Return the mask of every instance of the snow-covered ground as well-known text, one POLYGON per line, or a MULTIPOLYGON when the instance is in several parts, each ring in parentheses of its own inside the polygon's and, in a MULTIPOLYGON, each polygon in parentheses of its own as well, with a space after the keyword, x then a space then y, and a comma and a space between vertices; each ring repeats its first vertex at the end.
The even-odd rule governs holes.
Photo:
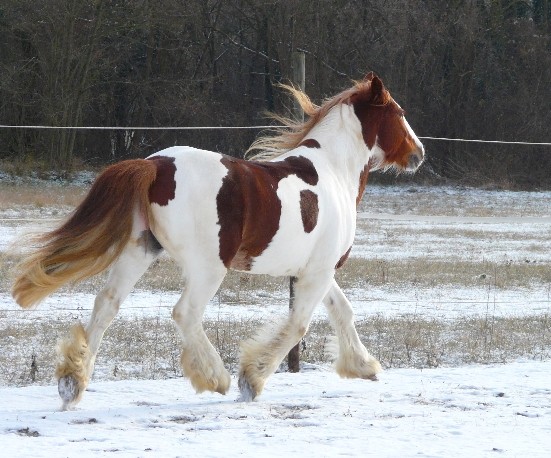
POLYGON ((56 386, 31 386, 23 388, 0 388, 0 440, 3 457, 84 457, 101 456, 128 457, 230 457, 247 456, 272 457, 295 456, 310 457, 361 456, 392 457, 548 457, 551 449, 551 389, 549 385, 550 362, 519 361, 508 365, 458 367, 423 370, 403 369, 389 370, 381 375, 379 382, 340 379, 324 367, 295 374, 279 373, 270 378, 263 394, 253 403, 236 403, 237 393, 235 379, 229 395, 195 394, 185 379, 103 382, 94 382, 76 411, 60 412, 56 386))
MULTIPOLYGON (((389 369, 381 375, 379 383, 340 379, 326 367, 313 367, 298 374, 279 373, 270 378, 263 394, 253 404, 238 403, 236 382, 226 397, 210 394, 195 395, 186 379, 111 382, 94 380, 76 412, 60 412, 56 386, 0 387, 0 455, 9 457, 76 456, 108 455, 130 457, 153 456, 288 456, 477 457, 481 456, 548 457, 551 449, 551 390, 549 386, 550 361, 519 361, 504 365, 427 369, 389 369)), ((551 192, 522 193, 414 186, 369 186, 360 213, 357 241, 351 255, 391 262, 400 259, 487 261, 550 265, 551 231, 551 192)), ((467 287, 448 285, 395 287, 392 283, 347 290, 359 319, 377 314, 396 315, 412 313, 448 321, 464 315, 518 316, 551 313, 551 285, 541 280, 527 287, 493 287, 489 280, 467 287)), ((5 318, 24 326, 27 320, 54 318, 67 315, 87 320, 94 296, 77 291, 55 294, 34 311, 20 311, 7 293, 0 293, 0 310, 5 318)), ((287 312, 287 291, 274 295, 258 294, 246 306, 214 298, 206 313, 209 319, 269 318, 287 312)), ((63 210, 38 209, 0 211, 0 252, 31 226, 47 227, 63 210), (14 221, 18 218, 35 218, 39 221, 14 221)), ((141 315, 169 317, 178 292, 134 291, 121 310, 122 317, 141 315)), ((324 318, 325 312, 320 306, 316 318, 324 318)))
POLYGON ((392 215, 370 214, 361 214, 358 221, 358 232, 351 256, 366 257, 374 259, 402 260, 420 258, 435 260, 468 260, 476 262, 492 261, 499 262, 548 262, 551 249, 551 217, 453 217, 443 216, 437 217, 404 215, 398 219, 392 215))
MULTIPOLYGON (((551 267, 551 192, 523 192, 491 191, 463 188, 411 186, 371 186, 366 187, 366 194, 359 212, 357 236, 350 256, 390 262, 401 260, 447 261, 454 260, 481 263, 480 276, 487 280, 474 281, 470 288, 436 284, 432 287, 394 285, 392 281, 382 286, 376 285, 346 290, 359 318, 376 314, 391 315, 409 313, 448 319, 463 315, 491 313, 495 316, 526 315, 551 311, 551 283, 535 283, 523 288, 515 287, 493 288, 489 272, 483 271, 483 262, 512 263, 529 263, 551 267)), ((264 317, 285 313, 288 297, 285 289, 278 295, 252 297, 248 304, 238 304, 221 301, 217 296, 207 310, 207 317, 264 317)), ((41 208, 35 211, 11 209, 8 217, 0 218, 0 251, 6 249, 20 235, 32 228, 44 230, 52 225, 55 218, 51 209, 41 208), (31 218, 23 221, 17 218, 31 218)), ((178 299, 180 293, 143 291, 133 292, 121 310, 122 315, 143 314, 169 316, 171 308, 178 299)), ((70 309, 79 309, 85 318, 93 303, 93 296, 76 292, 69 295, 57 294, 46 300, 35 313, 58 315, 70 309)), ((0 294, 0 310, 14 310, 17 317, 32 316, 21 312, 9 296, 0 294)), ((325 315, 322 307, 317 310, 317 317, 325 315)))
MULTIPOLYGON (((376 315, 389 317, 412 314, 424 318, 434 318, 448 321, 467 316, 519 317, 548 313, 551 316, 551 303, 549 287, 545 286, 523 289, 488 290, 487 286, 458 288, 453 286, 441 286, 433 288, 418 288, 410 290, 388 286, 370 287, 368 291, 357 288, 346 292, 353 305, 356 319, 364 319, 376 315)), ((9 311, 13 320, 32 321, 37 319, 70 317, 88 320, 94 301, 94 294, 78 293, 58 293, 46 298, 40 306, 33 310, 21 310, 9 295, 0 294, 0 311, 9 311)), ((240 303, 220 302, 216 296, 206 310, 205 318, 210 320, 247 319, 271 320, 288 313, 288 291, 282 290, 276 297, 267 297, 263 294, 240 303)), ((158 317, 170 319, 172 308, 181 295, 177 292, 160 292, 137 290, 131 293, 120 310, 118 316, 127 319, 137 316, 144 317, 158 317)), ((326 319, 326 313, 324 307, 320 306, 314 311, 314 319, 326 319)))

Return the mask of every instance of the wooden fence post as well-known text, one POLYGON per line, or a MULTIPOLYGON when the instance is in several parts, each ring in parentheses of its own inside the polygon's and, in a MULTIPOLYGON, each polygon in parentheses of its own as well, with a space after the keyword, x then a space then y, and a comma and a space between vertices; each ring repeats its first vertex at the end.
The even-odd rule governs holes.
MULTIPOLYGON (((305 53, 296 51, 292 53, 292 83, 303 92, 305 89, 305 53)), ((289 372, 299 372, 300 348, 300 341, 296 346, 292 348, 288 355, 288 368, 289 372)), ((304 113, 298 101, 294 100, 293 113, 293 117, 298 120, 303 121, 304 119, 304 113)), ((294 285, 296 281, 296 277, 290 277, 290 292, 289 309, 292 310, 295 296, 294 285)))

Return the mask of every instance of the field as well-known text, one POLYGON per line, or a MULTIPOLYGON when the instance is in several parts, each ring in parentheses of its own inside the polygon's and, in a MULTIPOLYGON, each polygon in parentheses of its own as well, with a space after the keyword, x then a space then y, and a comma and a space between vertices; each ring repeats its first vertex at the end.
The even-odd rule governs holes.
MULTIPOLYGON (((356 244, 345 267, 336 277, 355 307, 358 331, 367 347, 384 364, 383 384, 334 380, 324 348, 331 331, 322 306, 317 310, 309 333, 303 341, 302 360, 308 385, 323 391, 314 380, 319 376, 339 392, 337 399, 349 396, 359 404, 362 391, 370 392, 375 384, 379 403, 388 396, 406 396, 407 387, 397 381, 407 375, 415 385, 435 373, 451 388, 457 375, 495 372, 496 377, 510 378, 528 368, 545 371, 551 357, 551 277, 549 253, 551 246, 551 193, 513 192, 446 187, 369 185, 359 211, 356 244)), ((42 385, 51 386, 56 342, 76 320, 87 320, 94 295, 104 279, 97 278, 59 292, 32 311, 20 311, 9 296, 10 273, 21 254, 13 241, 30 229, 45 230, 70 211, 84 193, 89 176, 74 184, 3 179, 0 190, 0 383, 6 396, 43 396, 42 385)), ((161 258, 138 284, 104 338, 90 390, 97 386, 100 393, 121 387, 133 393, 155 389, 142 380, 156 380, 173 390, 191 391, 187 383, 180 381, 179 343, 169 315, 183 285, 177 267, 169 258, 161 258)), ((239 342, 268 320, 273 320, 287 312, 288 280, 230 274, 207 310, 205 328, 233 375, 237 369, 239 342)), ((266 412, 258 404, 268 402, 272 420, 303 420, 319 409, 310 398, 302 407, 292 407, 268 392, 292 384, 285 373, 276 374, 251 412, 241 405, 233 414, 258 419, 266 412)), ((551 391, 535 386, 525 394, 540 392, 538 415, 526 414, 519 405, 516 420, 539 418, 548 422, 551 414, 551 391)), ((374 405, 368 413, 378 422, 386 414, 389 420, 416 415, 401 404, 396 412, 377 413, 374 405)), ((431 399, 421 396, 419 403, 447 409, 452 403, 431 392, 431 399)), ((197 427, 197 415, 209 416, 208 407, 186 421, 163 421, 197 427)), ((94 392, 86 394, 82 409, 88 412, 94 392)), ((49 407, 56 399, 53 387, 47 401, 49 407)), ((192 401, 196 407, 209 397, 204 395, 192 401)), ((145 402, 141 393, 134 401, 124 399, 120 402, 145 402)), ((161 401, 145 404, 149 413, 161 401)), ((436 452, 423 450, 424 456, 443 456, 436 452)), ((505 407, 492 399, 490 404, 498 410, 505 407)), ((415 396, 419 386, 412 387, 409 396, 415 396)), ((360 455, 361 449, 353 448, 351 455, 360 455)), ((25 436, 23 424, 16 436, 25 436)), ((537 443, 529 456, 537 456, 537 443)), ((497 444, 496 451, 508 451, 497 444)), ((302 386, 297 395, 305 397, 302 386)), ((475 409, 469 404, 464 411, 475 409)))

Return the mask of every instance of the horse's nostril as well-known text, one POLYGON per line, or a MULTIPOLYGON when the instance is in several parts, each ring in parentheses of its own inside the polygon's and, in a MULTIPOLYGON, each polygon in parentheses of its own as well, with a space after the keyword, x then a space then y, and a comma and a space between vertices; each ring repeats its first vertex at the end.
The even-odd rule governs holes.
POLYGON ((408 169, 413 170, 415 170, 420 164, 422 160, 422 158, 420 155, 413 153, 415 154, 411 154, 408 160, 408 169))

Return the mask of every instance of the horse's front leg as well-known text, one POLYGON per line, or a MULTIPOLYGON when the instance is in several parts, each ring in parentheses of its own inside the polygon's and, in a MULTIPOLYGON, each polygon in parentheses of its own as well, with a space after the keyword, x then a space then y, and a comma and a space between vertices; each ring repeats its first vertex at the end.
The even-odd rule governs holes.
POLYGON ((281 325, 267 325, 254 337, 242 343, 241 350, 239 381, 239 387, 241 394, 241 399, 245 401, 251 401, 260 394, 268 377, 275 371, 293 346, 297 344, 307 331, 314 309, 322 301, 330 286, 335 271, 331 270, 326 272, 318 272, 300 277, 295 284, 295 295, 293 307, 289 315, 281 325))
POLYGON ((173 317, 183 342, 183 347, 181 357, 181 365, 184 375, 189 378, 192 385, 198 393, 206 390, 226 394, 230 385, 231 379, 219 355, 205 334, 202 323, 204 311, 208 302, 215 294, 225 276, 226 270, 223 266, 213 266, 201 270, 197 264, 193 272, 189 271, 186 280, 186 287, 180 299, 173 309, 173 317))
POLYGON ((376 374, 382 370, 380 363, 370 354, 360 340, 354 325, 354 316, 352 308, 349 302, 334 279, 329 291, 323 300, 328 312, 331 323, 336 333, 336 338, 332 346, 332 352, 335 359, 335 368, 337 372, 341 377, 350 378, 360 378, 373 380, 377 380, 376 374))

